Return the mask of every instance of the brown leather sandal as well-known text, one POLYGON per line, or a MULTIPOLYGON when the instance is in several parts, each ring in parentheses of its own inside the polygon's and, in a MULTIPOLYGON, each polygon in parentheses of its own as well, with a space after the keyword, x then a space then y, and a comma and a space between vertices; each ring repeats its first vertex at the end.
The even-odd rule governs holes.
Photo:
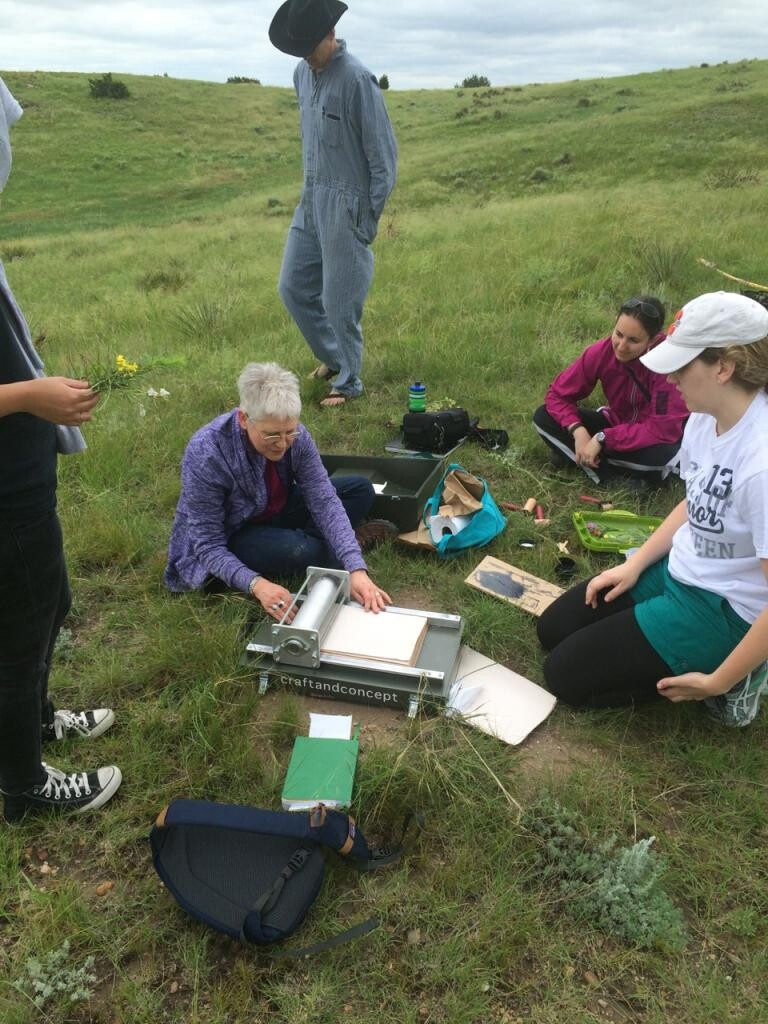
POLYGON ((351 396, 344 395, 343 393, 331 389, 327 397, 321 400, 320 405, 321 408, 336 408, 344 406, 351 398, 351 396))
POLYGON ((322 381, 330 379, 339 372, 330 368, 325 363, 320 363, 312 372, 308 374, 308 379, 320 380, 322 381))

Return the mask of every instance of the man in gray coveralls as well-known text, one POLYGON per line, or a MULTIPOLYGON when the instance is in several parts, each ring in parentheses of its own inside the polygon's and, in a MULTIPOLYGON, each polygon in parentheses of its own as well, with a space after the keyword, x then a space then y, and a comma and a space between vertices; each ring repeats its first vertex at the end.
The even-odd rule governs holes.
POLYGON ((287 0, 278 10, 269 28, 270 41, 281 51, 302 58, 293 75, 299 103, 303 145, 304 187, 289 230, 279 280, 279 294, 320 363, 311 376, 320 379, 334 379, 328 396, 320 403, 325 407, 341 405, 362 393, 361 369, 363 341, 360 320, 373 273, 373 255, 369 247, 377 234, 378 222, 396 178, 397 147, 383 98, 375 77, 347 51, 345 41, 335 37, 335 25, 348 6, 338 0, 287 0))

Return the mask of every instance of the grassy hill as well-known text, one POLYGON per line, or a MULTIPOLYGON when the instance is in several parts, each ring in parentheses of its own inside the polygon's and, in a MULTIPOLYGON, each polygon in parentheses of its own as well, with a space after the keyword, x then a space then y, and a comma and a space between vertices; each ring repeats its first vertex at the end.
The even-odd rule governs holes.
MULTIPOLYGON (((694 704, 577 715, 560 708, 531 742, 515 750, 442 719, 365 725, 355 801, 358 818, 373 832, 388 832, 413 802, 427 811, 427 829, 404 868, 364 881, 334 868, 301 945, 377 912, 386 924, 370 938, 305 965, 285 965, 234 947, 182 918, 150 873, 145 836, 158 809, 179 794, 276 807, 294 733, 305 730, 305 706, 289 696, 260 698, 238 659, 249 604, 238 596, 169 598, 161 576, 184 446, 195 429, 236 402, 235 379, 245 361, 273 357, 305 377, 312 360, 275 294, 282 247, 301 178, 296 106, 290 90, 125 76, 132 97, 118 102, 91 100, 86 75, 12 72, 2 75, 27 110, 14 132, 14 172, 0 204, 0 255, 51 372, 79 372, 96 362, 171 357, 185 360, 144 378, 169 398, 113 394, 95 416, 85 456, 60 461, 60 502, 76 604, 55 664, 54 689, 62 706, 112 703, 119 725, 91 748, 71 747, 48 754, 53 764, 119 763, 126 778, 120 797, 94 819, 0 829, 0 1018, 8 1024, 37 1020, 197 1024, 427 1022, 454 1024, 761 1021, 766 1000, 766 726, 762 721, 737 736, 715 727, 694 704), (544 793, 579 813, 596 843, 615 833, 623 845, 652 834, 667 863, 665 886, 685 915, 689 941, 683 950, 638 948, 568 914, 568 901, 537 871, 533 835, 519 823, 513 799, 527 809, 544 793), (53 999, 41 1019, 20 987, 29 957, 60 948, 69 938, 76 963, 94 954, 97 980, 91 1002, 70 1008, 53 999)), ((492 553, 552 580, 558 542, 568 538, 583 576, 607 563, 580 550, 570 521, 585 483, 552 471, 528 423, 550 378, 589 342, 609 332, 619 302, 644 290, 661 295, 671 313, 697 293, 731 285, 695 262, 702 255, 741 277, 768 282, 765 243, 768 62, 753 61, 620 78, 523 87, 386 93, 401 152, 400 176, 375 244, 376 276, 366 310, 366 397, 333 415, 316 408, 322 389, 304 381, 304 418, 323 450, 379 453, 400 422, 409 380, 424 379, 432 400, 451 399, 513 437, 502 458, 463 448, 463 463, 486 476, 497 498, 516 501, 535 493, 553 519, 529 553, 517 547, 529 524, 513 515, 492 553)), ((449 564, 389 548, 370 559, 374 576, 400 602, 463 614, 468 644, 540 681, 540 657, 531 618, 463 586, 475 555, 449 564)), ((676 487, 644 499, 614 487, 611 500, 626 508, 663 513, 680 498, 676 487)))

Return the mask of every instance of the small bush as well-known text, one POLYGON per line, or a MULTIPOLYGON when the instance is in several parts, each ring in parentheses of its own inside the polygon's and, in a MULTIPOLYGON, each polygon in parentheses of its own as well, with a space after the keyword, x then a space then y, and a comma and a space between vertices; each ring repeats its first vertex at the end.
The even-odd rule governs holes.
POLYGON ((553 175, 551 171, 542 167, 536 167, 531 173, 528 180, 532 183, 543 183, 552 179, 553 175))
POLYGON ((581 97, 577 103, 577 107, 582 108, 588 108, 594 105, 593 101, 590 99, 585 97, 581 97))
POLYGON ((715 169, 705 176, 703 183, 705 188, 711 190, 740 188, 748 186, 759 185, 761 180, 760 171, 756 168, 743 167, 735 163, 715 169))
POLYGON ((230 300, 221 301, 204 297, 191 305, 180 309, 173 318, 173 324, 182 335, 188 338, 201 338, 213 340, 220 336, 232 308, 232 304, 230 300))
POLYGON ((173 261, 166 268, 150 271, 138 278, 136 284, 139 289, 148 292, 159 290, 175 293, 181 289, 188 280, 188 275, 182 268, 173 261))
POLYGON ((564 902, 577 916, 607 933, 612 934, 643 948, 682 949, 686 942, 683 917, 662 888, 663 862, 651 852, 653 837, 634 843, 631 847, 618 848, 614 837, 598 843, 588 835, 585 824, 577 814, 564 808, 555 800, 544 798, 529 809, 522 819, 523 824, 537 840, 536 863, 545 883, 553 886, 564 902))
POLYGON ((460 85, 456 85, 455 88, 476 88, 483 87, 488 88, 491 84, 490 80, 485 76, 474 74, 463 79, 460 85))
POLYGON ((58 1000, 65 1005, 89 1000, 93 993, 93 986, 97 979, 93 972, 95 961, 93 956, 88 956, 78 967, 72 964, 70 954, 70 943, 66 939, 58 950, 50 951, 39 958, 30 958, 25 963, 26 976, 21 983, 22 990, 27 993, 38 1010, 42 1010, 45 1004, 52 999, 58 1000))
POLYGON ((232 76, 227 78, 226 84, 250 84, 261 85, 260 79, 244 76, 232 76))
POLYGON ((382 74, 378 81, 379 87, 382 90, 388 90, 390 87, 389 79, 387 74, 382 74))
POLYGON ((32 251, 25 245, 18 244, 16 245, 10 245, 0 248, 0 256, 4 262, 12 262, 16 260, 21 260, 31 255, 32 251))
POLYGON ((89 79, 89 93, 92 98, 99 98, 124 99, 130 97, 130 91, 124 82, 113 78, 111 73, 104 73, 101 78, 93 79, 89 79))
POLYGON ((637 264, 637 278, 648 282, 651 288, 658 293, 668 289, 677 290, 684 288, 685 268, 691 259, 688 247, 679 242, 660 239, 635 242, 632 252, 637 264))
POLYGON ((740 80, 734 80, 730 82, 718 84, 715 88, 715 92, 719 93, 730 92, 738 92, 750 88, 750 83, 740 80))

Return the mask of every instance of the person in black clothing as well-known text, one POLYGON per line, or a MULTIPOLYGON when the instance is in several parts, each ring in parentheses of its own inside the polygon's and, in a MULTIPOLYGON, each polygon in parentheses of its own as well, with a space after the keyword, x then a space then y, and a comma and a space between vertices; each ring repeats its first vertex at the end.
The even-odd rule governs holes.
MULTIPOLYGON (((106 731, 114 721, 114 713, 106 708, 84 711, 56 710, 48 695, 48 674, 58 631, 71 603, 60 526, 56 511, 56 456, 86 448, 79 427, 90 419, 98 398, 84 381, 45 376, 26 323, 14 299, 0 261, 0 782, 6 821, 17 821, 28 811, 52 808, 76 813, 100 807, 114 796, 123 776, 116 766, 66 773, 47 765, 42 758, 42 743, 72 736, 95 737, 106 731)), ((0 77, 0 192, 7 181, 11 163, 9 128, 21 115, 21 109, 0 77)))

